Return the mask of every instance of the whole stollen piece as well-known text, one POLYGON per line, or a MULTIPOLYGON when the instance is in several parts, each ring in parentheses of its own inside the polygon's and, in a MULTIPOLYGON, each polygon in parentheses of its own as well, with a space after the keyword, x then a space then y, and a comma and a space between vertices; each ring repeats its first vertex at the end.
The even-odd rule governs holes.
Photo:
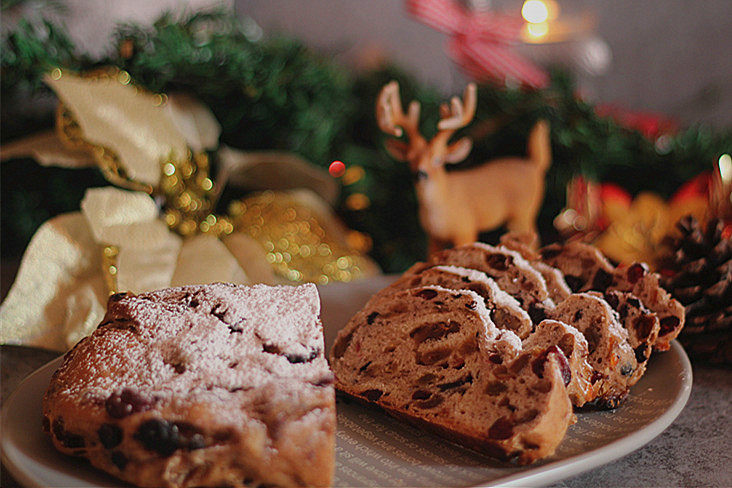
POLYGON ((638 367, 634 352, 628 341, 628 333, 618 322, 615 313, 604 299, 586 293, 578 293, 572 295, 554 309, 551 313, 551 318, 571 325, 585 336, 588 346, 588 362, 594 370, 590 382, 594 390, 595 397, 586 400, 598 408, 609 409, 618 407, 628 395, 633 375, 638 367))
POLYGON ((62 366, 55 372, 43 400, 43 424, 55 447, 64 453, 84 457, 94 465, 123 480, 143 487, 286 486, 330 486, 334 468, 335 404, 334 379, 325 358, 322 327, 319 318, 319 298, 314 285, 272 287, 216 284, 173 288, 139 295, 120 294, 110 297, 106 315, 97 329, 65 355, 62 366))
POLYGON ((454 266, 437 266, 424 268, 423 262, 416 264, 423 270, 413 273, 408 269, 405 275, 380 292, 376 296, 381 297, 390 295, 397 291, 424 286, 435 285, 450 289, 474 291, 483 298, 486 307, 489 311, 492 321, 498 328, 512 331, 521 339, 525 339, 532 330, 533 326, 530 317, 521 307, 517 300, 499 288, 496 282, 484 273, 476 270, 454 266))
POLYGON ((511 331, 499 331, 492 322, 480 296, 470 290, 450 290, 435 285, 400 291, 383 300, 374 301, 358 312, 338 335, 330 354, 337 389, 364 402, 375 404, 395 416, 425 427, 440 435, 501 459, 528 463, 551 455, 563 438, 568 426, 575 420, 565 386, 571 379, 571 372, 563 352, 556 346, 525 354, 516 336, 511 331))
POLYGON ((517 252, 501 246, 496 247, 479 242, 445 250, 431 256, 428 262, 420 266, 415 266, 409 270, 415 273, 426 267, 441 265, 449 265, 475 269, 484 273, 496 281, 500 288, 518 301, 523 309, 527 311, 534 323, 540 322, 546 315, 546 310, 553 308, 554 304, 550 297, 544 278, 517 252))

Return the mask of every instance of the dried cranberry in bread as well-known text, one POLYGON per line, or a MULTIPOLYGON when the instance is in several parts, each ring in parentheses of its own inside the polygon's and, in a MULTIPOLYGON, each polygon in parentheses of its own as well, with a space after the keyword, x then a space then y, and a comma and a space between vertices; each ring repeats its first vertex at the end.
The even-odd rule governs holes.
POLYGON ((562 244, 552 244, 545 247, 540 250, 543 262, 560 270, 564 275, 564 279, 573 292, 578 292, 593 290, 604 291, 611 283, 615 268, 597 248, 591 245, 577 241, 573 241, 562 244))
POLYGON ((621 325, 628 331, 628 344, 633 348, 638 365, 637 369, 630 378, 629 384, 633 385, 641 378, 645 371, 647 363, 651 355, 653 345, 656 341, 660 329, 658 317, 655 313, 648 310, 636 296, 628 292, 622 292, 615 290, 608 290, 603 296, 596 292, 589 292, 593 294, 597 293, 618 313, 621 325))
POLYGON ((572 295, 554 309, 551 314, 551 318, 571 325, 583 333, 587 341, 589 354, 588 361, 594 370, 591 380, 596 398, 590 402, 601 408, 616 408, 624 400, 628 393, 632 376, 637 368, 637 363, 634 352, 628 342, 628 332, 618 323, 615 313, 603 299, 585 292, 572 295))
POLYGON ((430 257, 429 263, 424 266, 449 265, 470 268, 483 272, 496 281, 500 288, 518 300, 524 310, 528 312, 534 323, 540 322, 545 316, 546 310, 552 308, 554 304, 549 295, 544 278, 517 252, 500 246, 496 247, 481 243, 467 245, 445 250, 430 257))
POLYGON ((242 286, 215 284, 168 289, 139 295, 120 294, 110 297, 107 314, 97 329, 67 353, 59 370, 54 374, 43 401, 44 425, 59 451, 87 458, 93 465, 133 484, 152 487, 245 486, 330 486, 334 465, 335 405, 333 378, 323 353, 323 338, 317 290, 312 284, 295 287, 242 286))
POLYGON ((365 402, 373 403, 399 417, 424 426, 443 436, 502 459, 514 459, 523 464, 551 455, 564 436, 567 427, 575 419, 565 386, 571 375, 566 359, 560 349, 554 346, 546 350, 528 353, 507 353, 501 343, 518 339, 511 332, 498 330, 493 324, 480 296, 469 290, 453 290, 432 286, 400 291, 383 300, 370 301, 339 333, 330 355, 338 389, 365 402))
POLYGON ((594 388, 591 381, 594 370, 588 362, 588 345, 584 335, 575 328, 562 322, 547 319, 538 324, 535 331, 523 341, 523 349, 527 351, 538 350, 545 350, 555 345, 560 348, 566 357, 571 371, 571 380, 567 386, 567 391, 572 402, 575 407, 580 407, 595 398, 594 388))
POLYGON ((660 284, 659 274, 650 272, 644 263, 635 263, 626 267, 618 267, 613 275, 612 283, 608 289, 629 292, 639 298, 645 307, 658 315, 660 328, 658 336, 654 344, 655 349, 663 351, 670 349, 670 341, 678 336, 685 323, 685 308, 680 302, 672 297, 660 284))
POLYGON ((482 297, 494 324, 501 329, 511 330, 521 339, 527 338, 533 327, 530 317, 520 306, 517 300, 500 289, 494 280, 490 278, 484 273, 476 270, 454 266, 434 266, 413 274, 406 274, 388 287, 381 291, 378 295, 387 295, 403 289, 434 285, 456 290, 465 289, 473 291, 482 297))

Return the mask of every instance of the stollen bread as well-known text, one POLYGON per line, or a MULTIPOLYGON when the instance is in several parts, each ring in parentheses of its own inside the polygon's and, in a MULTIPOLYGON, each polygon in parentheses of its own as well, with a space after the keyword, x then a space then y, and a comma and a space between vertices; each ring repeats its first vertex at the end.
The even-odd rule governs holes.
POLYGON ((515 333, 495 327, 480 296, 470 290, 449 290, 435 285, 398 291, 387 299, 370 302, 339 333, 330 354, 331 365, 336 377, 336 388, 364 402, 373 404, 398 417, 423 426, 443 436, 501 459, 527 463, 552 455, 574 417, 565 384, 571 381, 571 373, 565 356, 557 346, 523 353, 515 333))
POLYGON ((551 318, 571 325, 583 333, 588 345, 588 361, 594 370, 590 381, 594 389, 595 398, 588 402, 600 408, 616 408, 626 397, 629 391, 632 377, 638 366, 635 354, 628 341, 628 333, 619 323, 616 314, 602 298, 586 293, 578 293, 572 295, 556 307, 551 314, 551 318))
POLYGON ((653 346, 656 342, 660 329, 658 316, 644 306, 640 299, 631 293, 614 290, 609 290, 601 295, 597 292, 589 292, 602 297, 618 314, 620 322, 628 333, 628 343, 633 349, 638 365, 636 370, 629 380, 629 384, 633 385, 641 378, 645 371, 647 363, 652 353, 653 346))
POLYGON ((489 278, 485 273, 472 269, 455 266, 436 266, 425 268, 422 262, 418 264, 421 271, 409 272, 389 286, 377 294, 377 296, 385 296, 397 291, 424 286, 435 285, 446 288, 459 290, 463 289, 473 291, 482 297, 494 323, 498 328, 510 330, 516 334, 520 339, 525 339, 533 329, 531 319, 521 307, 517 300, 502 290, 493 279, 489 278))
POLYGON ((335 408, 334 378, 325 359, 322 327, 319 320, 319 298, 315 286, 279 287, 216 284, 168 289, 139 295, 121 294, 110 296, 107 313, 98 328, 66 354, 43 399, 43 424, 57 450, 86 458, 94 465, 121 479, 142 487, 257 486, 330 486, 334 468, 335 408))
POLYGON ((541 249, 542 260, 548 264, 559 269, 564 273, 567 284, 575 291, 587 291, 592 290, 602 292, 613 290, 631 293, 641 300, 643 305, 658 316, 660 331, 653 345, 654 349, 664 351, 670 349, 670 341, 678 336, 685 323, 685 310, 682 304, 661 287, 659 274, 650 272, 644 263, 636 263, 616 268, 607 260, 597 248, 581 242, 572 242, 561 245, 554 244, 541 249))
POLYGON ((594 370, 588 362, 589 358, 588 344, 583 334, 574 327, 555 320, 545 319, 536 326, 536 330, 522 342, 522 349, 526 351, 539 350, 546 350, 552 346, 558 346, 567 358, 569 367, 571 371, 571 379, 567 386, 567 392, 572 403, 576 407, 581 407, 596 398, 595 388, 592 382, 594 370))
MULTIPOLYGON (((495 281, 502 290, 514 297, 527 312, 535 324, 539 322, 546 317, 546 310, 553 307, 554 303, 551 299, 544 279, 519 253, 502 246, 492 246, 481 243, 467 245, 445 250, 431 256, 426 266, 449 265, 473 269, 483 272, 495 281)), ((412 271, 419 271, 419 266, 412 271)))

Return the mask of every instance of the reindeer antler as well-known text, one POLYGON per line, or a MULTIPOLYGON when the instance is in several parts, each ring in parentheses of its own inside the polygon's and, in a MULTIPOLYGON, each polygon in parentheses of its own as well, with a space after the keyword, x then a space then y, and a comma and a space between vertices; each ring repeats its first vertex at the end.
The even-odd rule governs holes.
POLYGON ((453 97, 450 101, 450 107, 446 104, 442 104, 440 108, 441 119, 438 124, 439 131, 450 131, 450 135, 455 131, 469 124, 475 114, 477 102, 476 85, 470 82, 465 89, 462 102, 458 97, 453 97))
POLYGON ((376 105, 376 114, 378 125, 382 131, 397 137, 402 135, 402 128, 406 133, 410 140, 414 140, 421 137, 419 130, 420 103, 416 101, 412 101, 409 105, 407 114, 404 113, 401 102, 399 92, 399 87, 397 81, 392 81, 383 87, 378 97, 376 105))

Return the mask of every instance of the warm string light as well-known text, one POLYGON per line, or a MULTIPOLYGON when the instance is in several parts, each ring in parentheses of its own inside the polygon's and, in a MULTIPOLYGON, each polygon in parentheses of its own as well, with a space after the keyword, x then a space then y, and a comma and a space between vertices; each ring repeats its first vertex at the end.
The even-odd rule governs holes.
POLYGON ((732 183, 732 156, 729 154, 723 154, 718 161, 719 170, 721 178, 723 183, 727 184, 732 183))
POLYGON ((523 5, 521 11, 522 16, 527 23, 525 29, 527 36, 532 39, 539 39, 547 35, 549 31, 549 22, 557 18, 559 13, 559 7, 557 3, 551 0, 547 1, 541 0, 526 0, 523 5))

